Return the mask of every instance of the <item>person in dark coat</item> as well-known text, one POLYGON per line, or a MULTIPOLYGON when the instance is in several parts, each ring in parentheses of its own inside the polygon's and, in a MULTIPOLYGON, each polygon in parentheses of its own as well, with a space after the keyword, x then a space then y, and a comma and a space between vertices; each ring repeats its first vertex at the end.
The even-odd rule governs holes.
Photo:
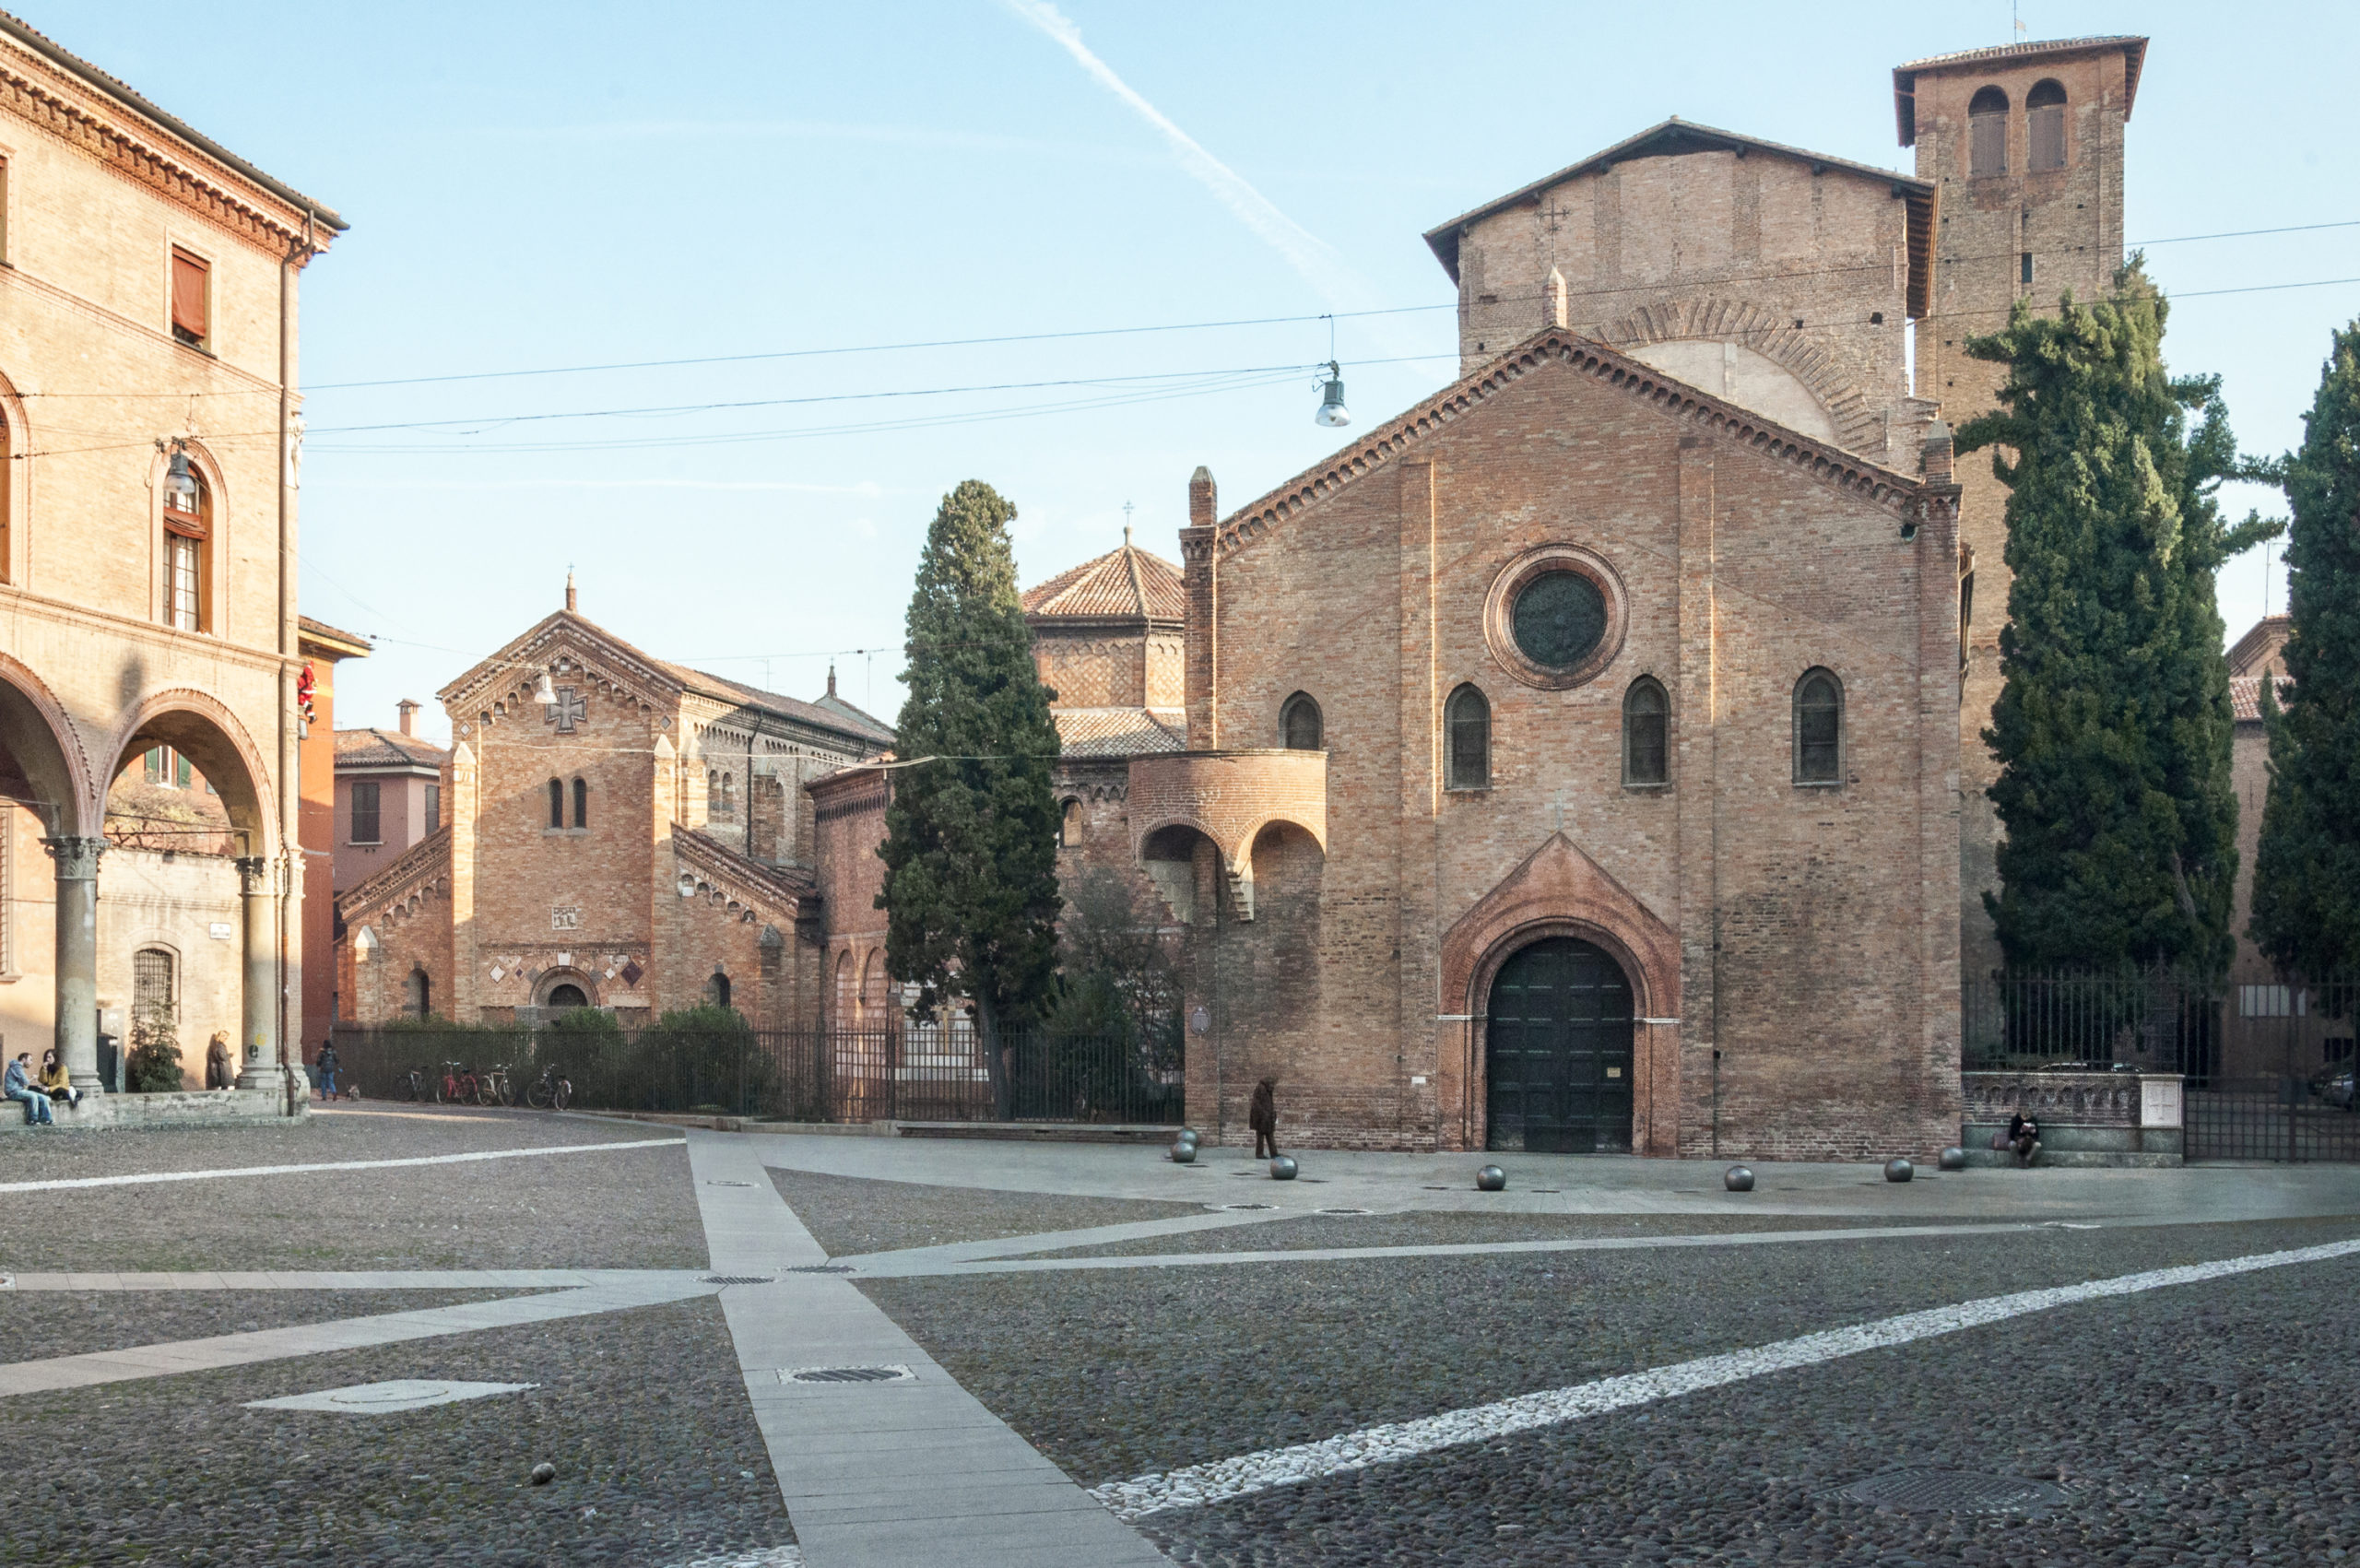
POLYGON ((230 1053, 225 1032, 216 1031, 208 1043, 206 1061, 206 1089, 210 1090, 227 1090, 232 1087, 233 1079, 230 1068, 230 1053))
POLYGON ((2030 1167, 2036 1160, 2042 1149, 2037 1121, 2020 1113, 2012 1116, 2007 1136, 2008 1145, 2017 1155, 2021 1165, 2030 1167))
POLYGON ((1266 1076, 1258 1081, 1251 1099, 1248 1121, 1256 1138, 1255 1159, 1277 1158, 1280 1152, 1275 1139, 1276 1119, 1274 1094, 1276 1079, 1266 1076))

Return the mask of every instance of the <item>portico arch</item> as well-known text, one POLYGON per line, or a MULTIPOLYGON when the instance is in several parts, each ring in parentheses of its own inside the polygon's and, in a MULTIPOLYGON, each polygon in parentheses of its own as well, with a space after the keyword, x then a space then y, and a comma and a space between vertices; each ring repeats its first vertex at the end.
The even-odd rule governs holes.
POLYGON ((15 657, 0 652, 0 795, 30 815, 54 864, 53 1037, 73 1082, 88 1093, 101 1088, 97 1060, 97 867, 101 849, 98 793, 77 729, 44 681, 15 657))
POLYGON ((1600 949, 1619 966, 1629 987, 1636 1026, 1633 1089, 1633 1150, 1641 1153, 1671 1153, 1677 1147, 1680 948, 1676 932, 1564 834, 1558 831, 1460 917, 1445 932, 1440 955, 1438 1061, 1443 1116, 1468 1148, 1481 1148, 1486 1138, 1483 1042, 1493 983, 1514 954, 1549 937, 1573 937, 1600 949))

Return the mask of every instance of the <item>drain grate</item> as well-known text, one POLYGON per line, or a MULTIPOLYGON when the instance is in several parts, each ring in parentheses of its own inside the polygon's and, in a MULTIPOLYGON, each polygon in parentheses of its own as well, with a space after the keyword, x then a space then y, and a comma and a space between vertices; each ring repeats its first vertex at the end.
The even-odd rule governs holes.
POLYGON ((773 1276, 709 1275, 700 1278, 700 1282, 725 1286, 753 1285, 774 1282, 773 1276))
POLYGON ((1235 1203, 1218 1206, 1221 1209, 1231 1211, 1254 1211, 1273 1209, 1276 1206, 1265 1203, 1250 1202, 1248 1203, 1235 1203))
POLYGON ((1341 1208, 1324 1208, 1316 1211, 1321 1214, 1334 1216, 1367 1216, 1373 1211, 1364 1208, 1339 1207, 1341 1208))
POLYGON ((914 1374, 908 1366, 898 1364, 863 1366, 780 1369, 781 1382, 826 1385, 869 1384, 914 1380, 914 1374))
POLYGON ((794 1266, 787 1268, 785 1272, 796 1274, 840 1275, 855 1272, 853 1266, 841 1264, 824 1264, 807 1266, 794 1266))
POLYGON ((1990 1513, 2043 1508, 2069 1502, 2071 1495, 2059 1487, 2030 1478, 1929 1468, 1906 1468, 1867 1478, 1842 1489, 1838 1495, 1850 1501, 1915 1512, 1990 1513))
POLYGON ((704 1185, 722 1187, 743 1188, 751 1188, 756 1185, 749 1182, 731 1180, 708 1179, 704 1185))

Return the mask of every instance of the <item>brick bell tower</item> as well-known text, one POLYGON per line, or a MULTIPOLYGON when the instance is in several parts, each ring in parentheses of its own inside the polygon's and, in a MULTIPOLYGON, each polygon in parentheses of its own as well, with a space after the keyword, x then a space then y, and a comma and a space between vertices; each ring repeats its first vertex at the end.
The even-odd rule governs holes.
MULTIPOLYGON (((1917 175, 1938 187, 1932 281, 1927 313, 1916 323, 1915 394, 1936 401, 1953 428, 1992 407, 2005 368, 1966 358, 1965 341, 2000 328, 2019 297, 2051 313, 2064 291, 2084 301, 2106 293, 2123 261, 2123 143, 2149 41, 2140 36, 2109 36, 1986 48, 1916 61, 1894 69, 1894 100, 1900 145, 1916 147, 1917 175)), ((2000 828, 1986 792, 1998 770, 1980 737, 2000 689, 1999 638, 2006 618, 2010 575, 2004 560, 2006 492, 1982 453, 1960 460, 1961 630, 1965 662, 1961 712, 1962 976, 1977 976, 2000 965, 2000 954, 1981 895, 1997 888, 1995 849, 2000 828)))

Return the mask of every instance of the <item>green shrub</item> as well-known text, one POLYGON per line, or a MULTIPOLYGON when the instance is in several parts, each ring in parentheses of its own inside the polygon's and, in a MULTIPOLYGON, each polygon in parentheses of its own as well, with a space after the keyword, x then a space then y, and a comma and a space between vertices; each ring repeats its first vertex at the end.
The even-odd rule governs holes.
POLYGON ((134 1025, 130 1050, 125 1060, 125 1085, 127 1091, 136 1093, 180 1091, 184 1086, 182 1051, 177 1043, 175 1026, 169 1020, 139 1021, 134 1025))

